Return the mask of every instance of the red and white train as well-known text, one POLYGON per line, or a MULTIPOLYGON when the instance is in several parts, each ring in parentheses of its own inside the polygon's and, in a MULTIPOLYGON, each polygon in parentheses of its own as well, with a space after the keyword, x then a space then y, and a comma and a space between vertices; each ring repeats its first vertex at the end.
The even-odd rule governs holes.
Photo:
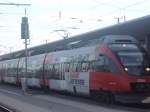
POLYGON ((21 57, 16 59, 2 60, 0 62, 0 81, 5 83, 20 84, 26 77, 27 85, 31 87, 46 87, 52 90, 63 91, 70 92, 76 94, 89 96, 96 97, 105 101, 109 102, 115 99, 116 100, 123 102, 140 103, 144 103, 150 95, 150 58, 148 54, 138 43, 133 37, 125 35, 109 35, 100 38, 93 42, 95 44, 88 44, 85 46, 73 49, 56 51, 43 54, 36 55, 28 57, 28 73, 29 74, 25 75, 25 57, 21 57))

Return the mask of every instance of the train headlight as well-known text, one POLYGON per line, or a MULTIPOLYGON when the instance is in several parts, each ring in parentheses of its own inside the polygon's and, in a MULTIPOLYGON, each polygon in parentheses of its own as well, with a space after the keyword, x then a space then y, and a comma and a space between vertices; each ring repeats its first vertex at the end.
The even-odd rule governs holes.
POLYGON ((128 68, 124 68, 125 71, 128 71, 128 68))
POLYGON ((146 66, 145 71, 150 72, 150 68, 148 66, 147 68, 146 66))
POLYGON ((126 47, 126 44, 121 45, 124 47, 126 47))

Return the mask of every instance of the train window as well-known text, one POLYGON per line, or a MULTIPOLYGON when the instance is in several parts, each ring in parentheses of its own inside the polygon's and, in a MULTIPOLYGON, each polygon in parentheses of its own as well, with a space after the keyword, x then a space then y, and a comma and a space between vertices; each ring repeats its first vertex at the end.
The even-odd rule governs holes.
POLYGON ((53 65, 50 64, 48 67, 48 72, 51 73, 52 73, 53 65))
POLYGON ((77 67, 78 63, 73 62, 69 64, 71 65, 69 66, 70 70, 70 71, 75 72, 77 71, 77 67))
POLYGON ((100 63, 102 62, 98 60, 98 61, 95 62, 95 70, 97 71, 101 71, 102 72, 106 71, 104 65, 105 64, 100 63))
POLYGON ((95 70, 98 71, 106 72, 117 73, 118 71, 117 67, 113 62, 111 59, 104 55, 99 55, 98 59, 95 63, 95 70))
POLYGON ((61 76, 60 72, 60 68, 61 70, 60 64, 55 64, 53 68, 52 78, 56 79, 60 79, 60 74, 61 76))
POLYGON ((89 63, 87 62, 82 62, 82 72, 87 72, 89 68, 89 63))
POLYGON ((77 72, 78 63, 74 63, 73 70, 75 72, 77 72))
POLYGON ((89 63, 89 67, 90 71, 94 71, 95 67, 95 61, 90 61, 89 63))
POLYGON ((65 68, 65 72, 69 72, 69 63, 66 63, 64 64, 65 68))
POLYGON ((48 72, 47 77, 49 78, 53 78, 55 74, 55 65, 52 64, 51 67, 52 68, 47 70, 49 71, 46 72, 48 72))
POLYGON ((105 66, 105 56, 103 55, 99 55, 98 59, 95 61, 95 67, 94 67, 96 71, 102 71, 102 72, 106 71, 105 68, 104 64, 105 66))
POLYGON ((58 73, 60 68, 59 64, 55 64, 54 66, 55 68, 55 72, 58 73))
POLYGON ((82 70, 82 63, 80 62, 78 62, 77 68, 77 72, 81 72, 82 70))
POLYGON ((73 63, 70 63, 69 68, 69 72, 72 71, 73 67, 73 63))
POLYGON ((106 57, 105 58, 105 70, 106 68, 109 72, 113 73, 117 73, 118 71, 116 64, 114 64, 112 60, 110 58, 106 57))

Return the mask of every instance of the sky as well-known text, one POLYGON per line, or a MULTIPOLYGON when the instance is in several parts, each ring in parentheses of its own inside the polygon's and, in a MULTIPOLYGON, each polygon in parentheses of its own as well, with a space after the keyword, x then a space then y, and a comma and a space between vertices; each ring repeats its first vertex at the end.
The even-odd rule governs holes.
POLYGON ((150 7, 149 9, 150 0, 0 0, 0 3, 14 3, 27 4, 31 4, 31 6, 18 6, 4 5, 0 5, 0 54, 3 54, 20 50, 24 48, 24 40, 21 39, 21 19, 24 15, 24 11, 26 7, 27 12, 27 16, 29 20, 30 40, 28 47, 36 46, 42 44, 46 44, 46 42, 52 42, 61 39, 66 35, 61 31, 63 30, 68 33, 69 37, 83 33, 97 29, 98 29, 112 25, 117 24, 117 17, 121 18, 120 22, 128 21, 137 18, 148 15, 150 14, 150 7))

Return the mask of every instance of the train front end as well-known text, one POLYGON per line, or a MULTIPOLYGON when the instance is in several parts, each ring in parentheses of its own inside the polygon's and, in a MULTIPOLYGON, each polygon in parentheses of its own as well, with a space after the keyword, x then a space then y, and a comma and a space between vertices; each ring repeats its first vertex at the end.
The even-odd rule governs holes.
POLYGON ((116 43, 113 43, 109 44, 109 47, 117 59, 120 65, 121 72, 122 78, 120 78, 120 90, 115 96, 116 99, 122 102, 129 103, 150 103, 150 57, 147 51, 143 48, 131 37, 124 39, 125 41, 119 40, 118 39, 116 43))

